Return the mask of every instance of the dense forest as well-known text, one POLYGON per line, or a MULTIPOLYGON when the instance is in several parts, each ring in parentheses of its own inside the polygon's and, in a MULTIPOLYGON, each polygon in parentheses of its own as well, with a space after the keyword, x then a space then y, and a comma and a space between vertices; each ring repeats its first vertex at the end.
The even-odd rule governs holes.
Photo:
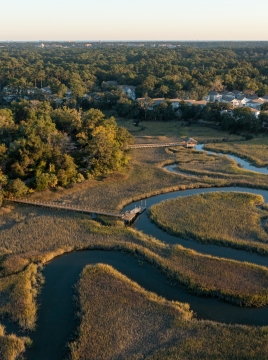
POLYGON ((19 91, 31 86, 39 87, 50 86, 59 96, 65 93, 65 86, 70 88, 75 98, 80 99, 84 94, 102 90, 102 82, 113 80, 119 83, 136 86, 136 96, 140 97, 147 93, 151 97, 164 96, 168 98, 183 98, 187 96, 194 99, 200 99, 212 89, 219 90, 225 88, 229 90, 237 89, 246 92, 256 92, 260 95, 268 94, 268 47, 256 47, 212 48, 178 47, 174 49, 138 47, 123 47, 73 48, 10 48, 6 47, 0 48, 0 90, 7 85, 19 91))
POLYGON ((48 102, 33 102, 21 101, 12 104, 12 109, 0 109, 0 184, 2 188, 1 198, 5 194, 9 196, 21 196, 35 189, 42 190, 59 186, 67 186, 82 181, 86 178, 106 174, 119 169, 127 163, 126 146, 132 142, 132 138, 125 128, 118 127, 114 117, 107 118, 99 109, 92 109, 84 111, 64 107, 60 109, 53 110, 48 102))
MULTIPOLYGON (((57 186, 65 186, 82 181, 86 178, 111 172, 125 165, 128 160, 125 150, 132 138, 126 130, 117 126, 114 116, 127 117, 138 120, 165 120, 182 119, 190 122, 199 119, 215 122, 224 129, 236 132, 243 130, 253 132, 261 131, 263 122, 268 121, 267 113, 263 111, 257 120, 247 108, 234 109, 232 116, 225 111, 230 110, 229 104, 208 103, 205 107, 188 106, 183 99, 201 100, 211 91, 239 90, 246 94, 268 95, 268 45, 259 44, 246 46, 212 46, 209 42, 206 46, 194 46, 155 47, 107 46, 41 47, 34 45, 3 45, 0 49, 0 181, 3 192, 9 195, 20 196, 34 189, 41 190, 57 186), (128 95, 115 83, 135 87, 135 97, 140 97, 146 100, 138 101, 128 95), (180 110, 176 115, 169 101, 172 97, 182 99, 180 110), (159 97, 167 99, 157 106, 152 107, 151 99, 159 97), (44 88, 50 89, 52 95, 45 94, 44 88)), ((262 110, 267 110, 267 103, 262 110)))

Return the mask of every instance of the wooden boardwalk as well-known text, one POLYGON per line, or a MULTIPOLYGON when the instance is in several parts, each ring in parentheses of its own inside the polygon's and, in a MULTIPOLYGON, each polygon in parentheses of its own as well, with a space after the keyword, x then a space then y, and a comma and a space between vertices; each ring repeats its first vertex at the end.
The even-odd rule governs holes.
POLYGON ((188 144, 184 141, 180 141, 182 142, 167 143, 157 144, 136 144, 128 146, 128 149, 134 149, 151 148, 161 148, 165 147, 180 146, 191 148, 196 146, 196 144, 188 144))
POLYGON ((6 198, 5 201, 35 206, 49 208, 57 210, 64 210, 87 214, 92 215, 103 215, 117 218, 122 220, 128 223, 132 222, 137 216, 146 210, 145 206, 136 207, 133 209, 124 213, 111 210, 106 210, 89 208, 85 207, 80 207, 76 205, 67 204, 63 201, 59 203, 33 200, 22 199, 10 198, 6 198))

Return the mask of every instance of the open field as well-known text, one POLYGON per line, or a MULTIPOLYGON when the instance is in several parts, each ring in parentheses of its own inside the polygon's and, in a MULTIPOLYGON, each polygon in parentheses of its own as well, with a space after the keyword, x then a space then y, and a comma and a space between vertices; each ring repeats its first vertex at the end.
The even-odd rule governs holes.
POLYGON ((222 325, 206 321, 196 321, 187 307, 182 304, 167 301, 145 290, 109 266, 100 264, 93 266, 88 266, 84 269, 77 287, 77 302, 80 312, 80 322, 77 339, 69 344, 71 360, 86 359, 98 360, 121 359, 145 359, 149 360, 176 359, 256 359, 263 360, 267 358, 267 328, 222 325))
POLYGON ((205 146, 205 149, 217 152, 230 153, 246 159, 248 160, 256 166, 263 167, 268 166, 268 135, 264 136, 260 136, 255 138, 251 140, 241 142, 213 144, 209 144, 205 146))
POLYGON ((170 139, 175 138, 177 139, 183 137, 192 137, 196 139, 200 143, 204 142, 223 141, 238 141, 244 139, 240 136, 236 135, 220 130, 214 129, 208 126, 197 125, 197 124, 189 126, 183 122, 177 120, 164 122, 152 121, 144 121, 140 122, 138 127, 134 126, 132 122, 136 120, 127 119, 117 119, 117 124, 126 128, 136 138, 145 137, 145 141, 147 136, 148 138, 155 137, 161 140, 169 138, 170 139))
POLYGON ((259 209, 255 206, 263 203, 263 199, 261 196, 244 193, 220 193, 214 193, 202 194, 165 201, 150 208, 150 217, 155 222, 170 233, 187 238, 192 238, 204 242, 209 242, 241 249, 261 252, 268 248, 268 235, 261 225, 261 219, 267 216, 267 211, 259 209))

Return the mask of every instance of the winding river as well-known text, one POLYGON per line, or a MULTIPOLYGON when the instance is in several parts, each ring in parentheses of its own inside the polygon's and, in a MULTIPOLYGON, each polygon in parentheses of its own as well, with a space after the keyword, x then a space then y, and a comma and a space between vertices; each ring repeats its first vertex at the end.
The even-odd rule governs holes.
MULTIPOLYGON (((30 335, 34 343, 33 347, 27 351, 27 360, 60 360, 64 354, 64 347, 77 325, 74 315, 75 311, 72 296, 73 292, 72 287, 76 283, 83 268, 86 264, 103 263, 109 264, 146 289, 154 292, 170 300, 175 300, 189 303, 197 318, 227 323, 233 323, 263 326, 268 324, 268 306, 259 309, 238 307, 218 299, 207 297, 198 297, 189 293, 180 286, 171 286, 164 275, 146 263, 142 267, 135 258, 122 252, 93 250, 69 253, 59 257, 50 262, 44 269, 44 274, 46 281, 39 299, 40 306, 38 312, 37 330, 30 335)), ((136 222, 135 227, 147 234, 155 237, 169 244, 180 244, 185 247, 193 249, 201 253, 268 266, 268 258, 244 251, 186 240, 168 234, 155 226, 144 212, 136 222)), ((216 191, 230 191, 249 192, 262 195, 268 203, 268 191, 236 187, 234 188, 220 188, 198 189, 174 192, 151 197, 145 200, 147 208, 161 201, 181 196, 185 196, 216 191)), ((131 209, 135 205, 139 205, 140 201, 126 206, 124 210, 131 209)), ((240 164, 243 159, 238 159, 240 164)))

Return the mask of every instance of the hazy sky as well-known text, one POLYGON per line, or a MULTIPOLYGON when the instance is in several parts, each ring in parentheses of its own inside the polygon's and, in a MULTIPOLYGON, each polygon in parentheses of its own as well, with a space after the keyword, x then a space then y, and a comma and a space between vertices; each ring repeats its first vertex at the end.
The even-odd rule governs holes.
POLYGON ((36 0, 1 0, 0 7, 0 40, 268 40, 267 16, 268 12, 268 0, 259 0, 255 3, 251 0, 169 0, 136 0, 132 1, 120 0, 48 0, 44 1, 36 0))

